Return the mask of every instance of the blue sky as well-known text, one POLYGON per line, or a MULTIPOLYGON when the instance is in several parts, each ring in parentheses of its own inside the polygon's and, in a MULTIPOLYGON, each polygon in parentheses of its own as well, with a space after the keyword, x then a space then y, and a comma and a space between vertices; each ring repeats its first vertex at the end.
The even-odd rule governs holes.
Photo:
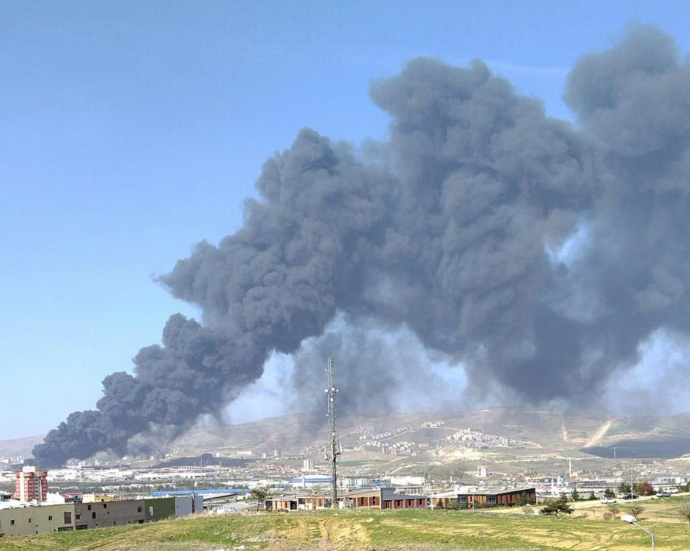
POLYGON ((169 296, 152 278, 167 271, 201 239, 215 242, 241 225, 243 199, 254 194, 253 183, 266 156, 289 145, 299 128, 308 125, 329 136, 359 142, 367 136, 385 137, 388 120, 367 98, 370 79, 395 73, 412 57, 429 54, 459 65, 480 57, 524 93, 541 98, 551 116, 571 118, 561 99, 566 73, 580 55, 609 46, 629 22, 653 23, 675 36, 684 52, 690 49, 690 2, 544 1, 410 1, 174 2, 0 1, 0 421, 0 439, 45 433, 73 410, 94 407, 105 374, 131 368, 131 359, 140 347, 159 341, 164 320, 175 311, 195 315, 192 309, 169 296))

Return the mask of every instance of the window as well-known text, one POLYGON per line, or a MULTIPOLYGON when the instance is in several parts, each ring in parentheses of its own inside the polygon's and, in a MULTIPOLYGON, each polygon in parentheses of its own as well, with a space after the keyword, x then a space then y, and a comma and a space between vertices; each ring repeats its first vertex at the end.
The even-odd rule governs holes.
POLYGON ((32 521, 32 520, 29 516, 28 521, 29 525, 32 521))
POLYGON ((77 513, 76 516, 75 514, 76 520, 80 520, 81 518, 81 514, 77 513))
POLYGON ((92 519, 96 519, 96 513, 94 512, 92 512, 92 519))
POLYGON ((90 512, 92 507, 91 504, 88 505, 88 509, 90 512))
POLYGON ((105 503, 103 503, 103 507, 104 509, 107 508, 107 504, 105 503))
POLYGON ((53 519, 52 515, 49 515, 48 520, 50 521, 54 520, 53 519))
POLYGON ((142 507, 140 506, 137 507, 137 512, 140 513, 142 512, 142 507))
POLYGON ((10 525, 14 526, 15 524, 15 520, 10 520, 10 525))
POLYGON ((67 511, 68 512, 64 512, 63 523, 64 524, 71 524, 72 522, 72 516, 71 512, 67 511))

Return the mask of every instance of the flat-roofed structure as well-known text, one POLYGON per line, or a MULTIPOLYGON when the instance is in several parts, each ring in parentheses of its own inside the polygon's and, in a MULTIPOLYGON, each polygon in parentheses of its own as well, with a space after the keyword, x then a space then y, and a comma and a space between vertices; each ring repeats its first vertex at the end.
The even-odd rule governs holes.
POLYGON ((31 535, 53 532, 74 530, 74 504, 61 504, 59 505, 52 505, 4 508, 0 510, 0 538, 5 537, 31 535))
POLYGON ((321 494, 292 494, 294 495, 272 496, 267 499, 265 504, 267 510, 278 511, 289 511, 308 510, 325 509, 331 507, 331 497, 321 494))
POLYGON ((353 491, 343 495, 341 499, 345 504, 346 507, 357 508, 380 509, 412 509, 427 508, 428 504, 428 500, 427 496, 396 493, 394 488, 373 488, 353 491))
POLYGON ((122 500, 82 503, 77 503, 73 505, 75 512, 75 526, 77 530, 91 529, 95 528, 104 527, 120 526, 132 524, 143 524, 146 520, 145 503, 143 499, 137 500, 122 500))
POLYGON ((458 507, 461 509, 503 506, 513 506, 521 504, 536 504, 536 488, 527 488, 511 489, 458 494, 458 507))

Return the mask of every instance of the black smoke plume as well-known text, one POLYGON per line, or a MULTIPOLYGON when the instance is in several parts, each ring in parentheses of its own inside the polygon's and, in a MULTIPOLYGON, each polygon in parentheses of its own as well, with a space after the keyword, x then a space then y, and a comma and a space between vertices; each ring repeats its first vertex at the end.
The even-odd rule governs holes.
MULTIPOLYGON (((525 402, 578 401, 584 395, 594 396, 613 373, 637 363, 640 346, 657 330, 687 336, 690 325, 690 89, 690 64, 680 61, 675 41, 654 27, 631 28, 616 47, 582 58, 569 75, 565 99, 577 116, 578 127, 546 116, 541 102, 517 94, 509 83, 478 61, 463 69, 429 59, 412 60, 398 76, 373 83, 371 98, 392 117, 390 140, 362 150, 328 139, 311 130, 302 130, 289 150, 268 160, 256 185, 262 199, 247 201, 245 226, 216 245, 202 243, 161 280, 173 295, 201 308, 202 324, 175 314, 164 327, 162 344, 142 349, 135 358, 134 376, 118 372, 106 378, 98 410, 74 413, 33 450, 36 460, 47 467, 109 449, 123 454, 131 437, 164 425, 185 431, 202 414, 216 414, 260 375, 270 353, 296 354, 305 338, 319 337, 338 314, 393 330, 405 326, 427 348, 463 365, 474 389, 500 388, 525 402)), ((376 370, 386 368, 364 354, 371 376, 358 387, 364 392, 384 376, 376 370)))

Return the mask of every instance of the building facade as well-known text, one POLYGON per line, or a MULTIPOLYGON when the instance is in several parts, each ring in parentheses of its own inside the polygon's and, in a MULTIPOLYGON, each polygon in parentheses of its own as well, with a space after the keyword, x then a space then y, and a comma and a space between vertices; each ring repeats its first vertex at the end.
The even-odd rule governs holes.
POLYGON ((64 504, 60 505, 51 505, 24 507, 0 508, 0 538, 5 537, 31 535, 53 532, 74 530, 74 504, 64 504))
POLYGON ((79 530, 135 524, 143 524, 146 520, 146 515, 144 509, 144 499, 138 500, 124 500, 102 501, 74 504, 75 514, 75 528, 79 530))
POLYGON ((146 522, 152 522, 174 517, 176 512, 175 501, 175 497, 164 497, 162 498, 148 498, 144 500, 145 512, 145 518, 146 522))
POLYGON ((175 504, 175 517, 182 517, 202 513, 204 509, 204 503, 203 496, 196 494, 190 494, 188 495, 172 496, 175 504))
POLYGON ((79 530, 138 524, 203 512, 203 496, 191 495, 163 498, 129 499, 102 501, 69 503, 54 505, 26 506, 12 506, 0 508, 0 537, 21 536, 72 530, 79 530))
POLYGON ((513 506, 521 504, 536 504, 536 488, 523 488, 490 492, 465 493, 458 494, 458 506, 460 509, 503 506, 513 506))
POLYGON ((396 493, 394 488, 374 488, 355 491, 346 494, 341 498, 347 508, 388 509, 414 509, 427 508, 428 504, 427 496, 396 493))
POLYGON ((34 501, 40 503, 46 500, 48 492, 47 471, 42 470, 34 466, 24 466, 22 470, 15 473, 15 491, 14 498, 24 503, 34 501))

